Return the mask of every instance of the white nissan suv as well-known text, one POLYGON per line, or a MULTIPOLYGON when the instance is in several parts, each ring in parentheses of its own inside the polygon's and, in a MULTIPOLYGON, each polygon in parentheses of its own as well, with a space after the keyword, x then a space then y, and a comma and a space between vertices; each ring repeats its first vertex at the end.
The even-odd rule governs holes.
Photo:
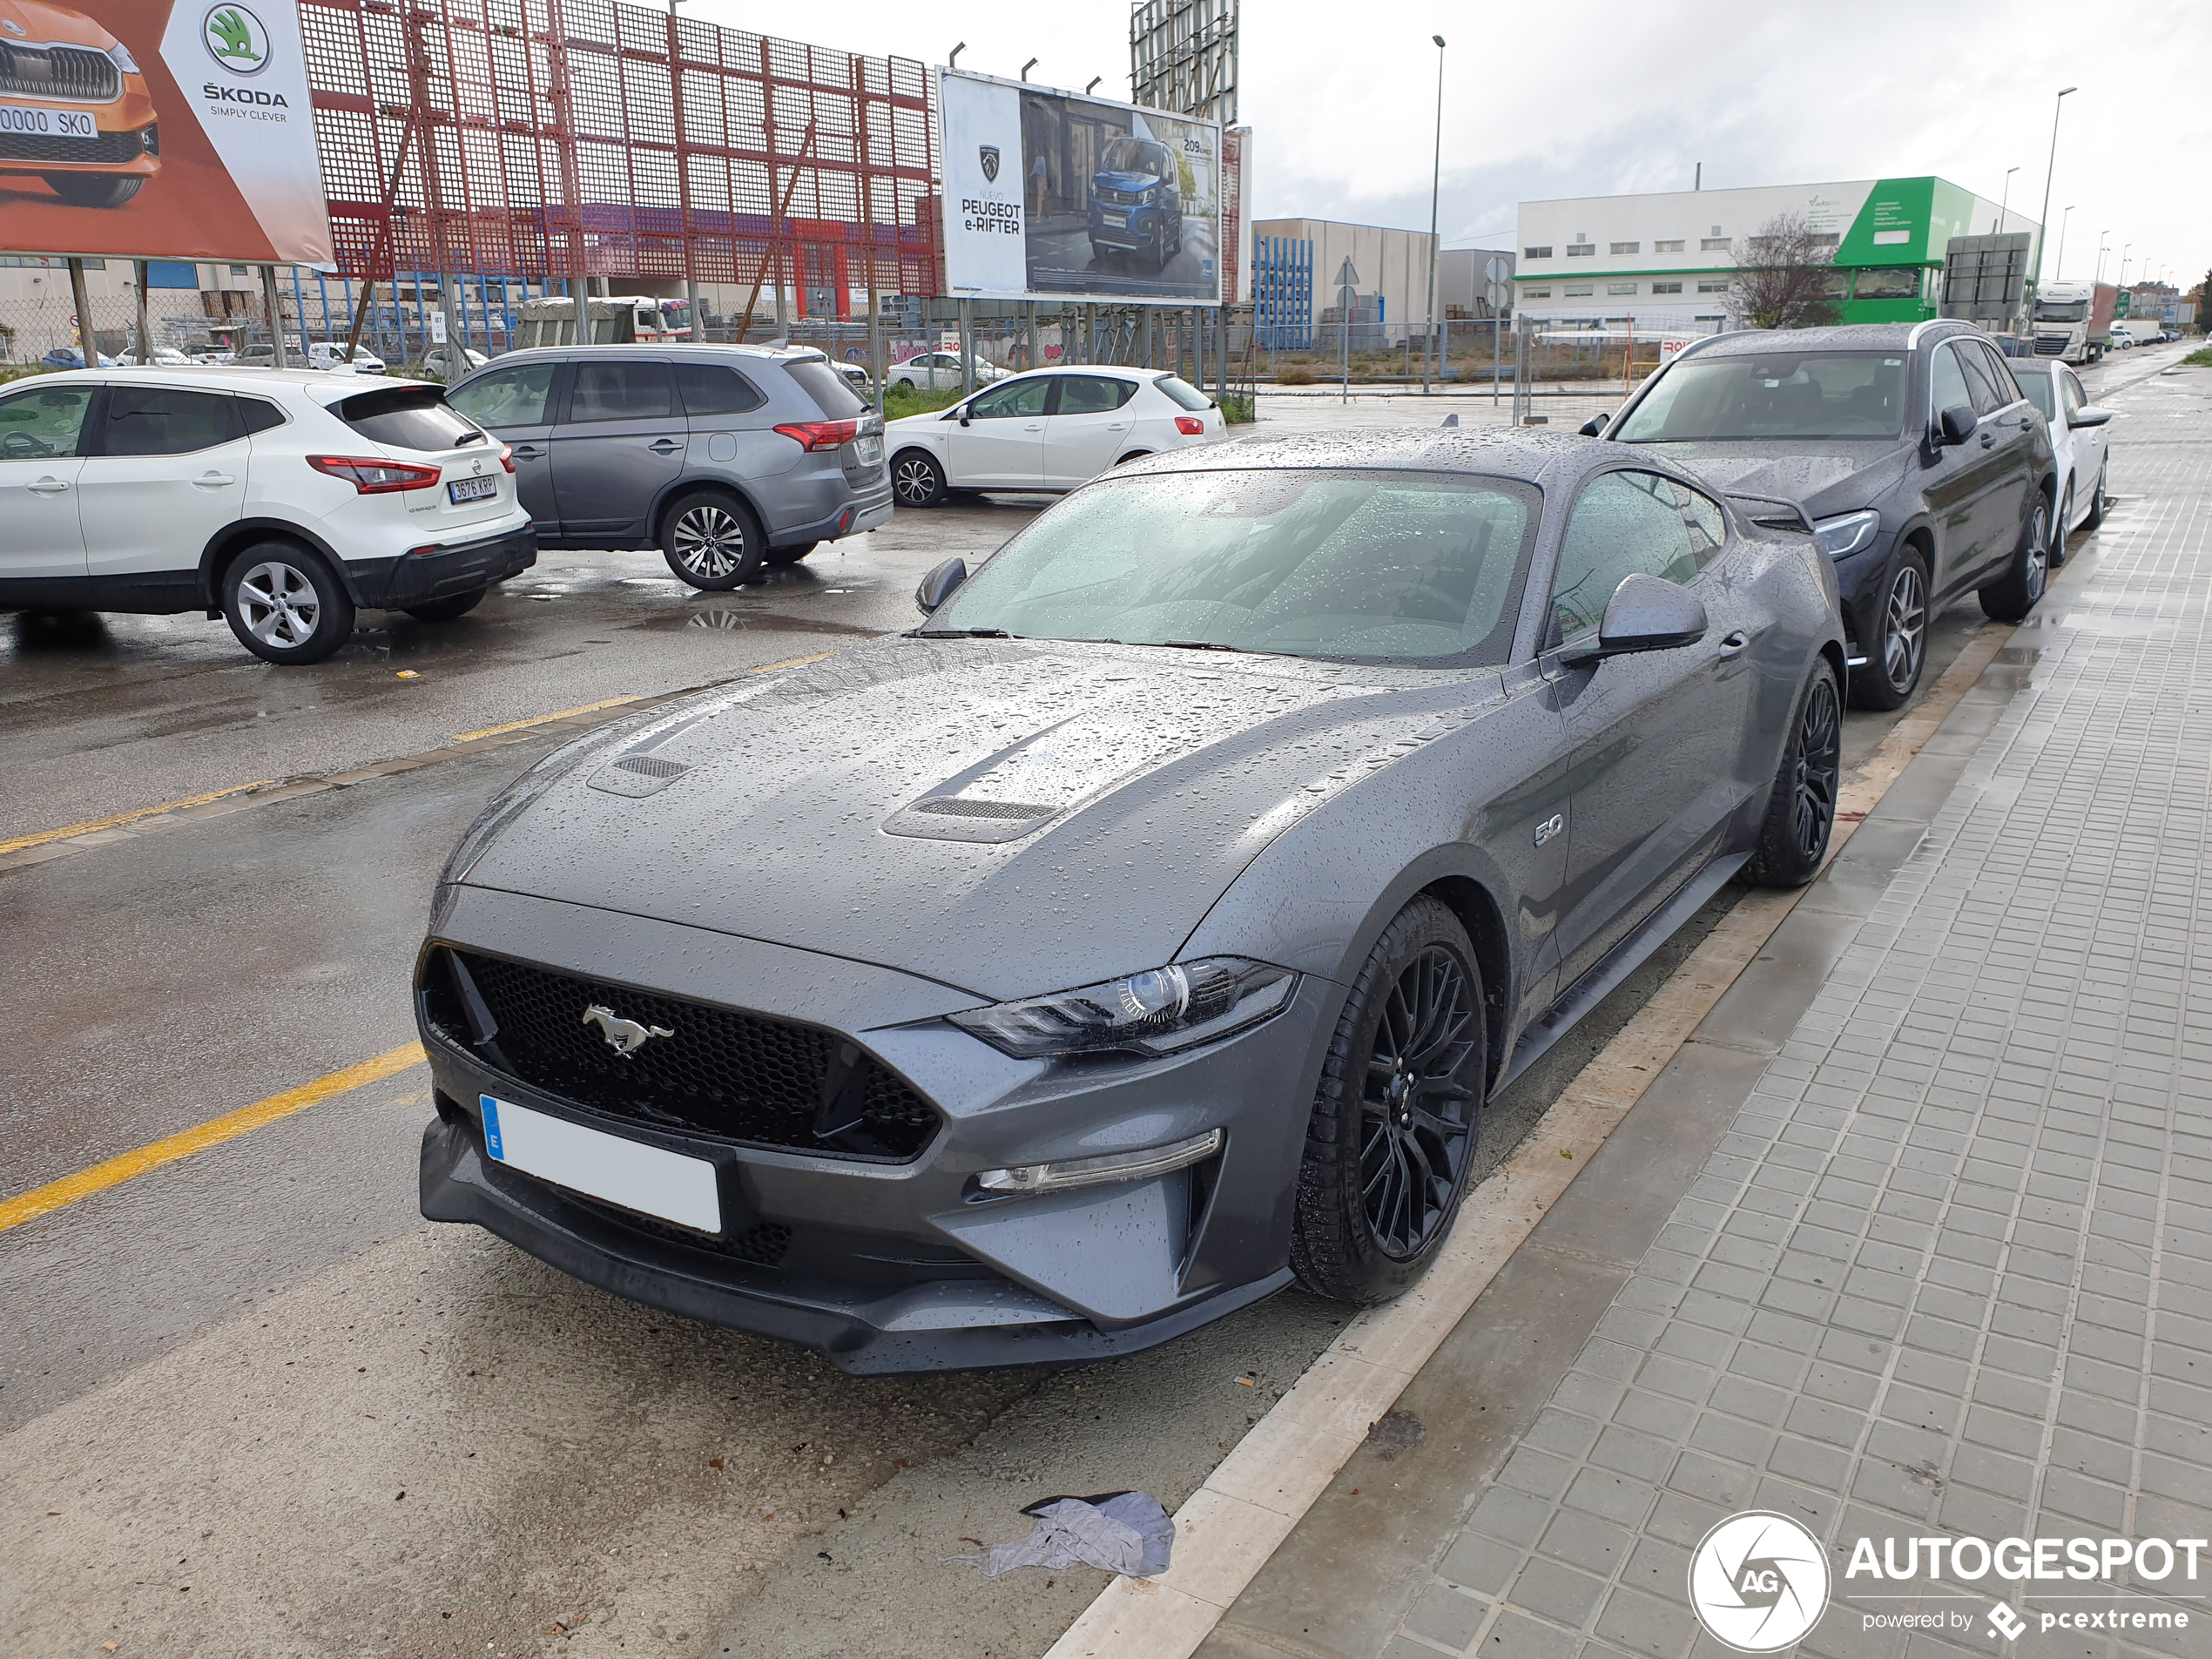
POLYGON ((536 563, 529 515, 521 506, 506 446, 453 410, 433 383, 371 382, 307 370, 159 368, 72 370, 0 388, 0 609, 224 615, 244 646, 271 663, 300 665, 326 658, 349 637, 358 607, 402 610, 423 621, 448 621, 474 608, 488 588, 536 563))

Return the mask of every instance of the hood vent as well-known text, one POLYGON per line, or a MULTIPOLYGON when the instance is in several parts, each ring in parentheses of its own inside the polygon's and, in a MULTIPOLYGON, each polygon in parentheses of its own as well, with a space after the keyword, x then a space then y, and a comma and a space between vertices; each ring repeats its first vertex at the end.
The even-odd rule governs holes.
POLYGON ((637 755, 612 763, 619 769, 636 772, 650 778, 663 779, 672 778, 690 769, 686 764, 651 755, 637 755))
POLYGON ((641 798, 656 792, 691 768, 688 764, 644 752, 625 756, 600 769, 587 780, 590 789, 631 798, 641 798))
POLYGON ((921 801, 911 809, 917 813, 936 815, 1024 822, 1049 816, 1059 808, 1050 806, 954 798, 944 798, 921 801))

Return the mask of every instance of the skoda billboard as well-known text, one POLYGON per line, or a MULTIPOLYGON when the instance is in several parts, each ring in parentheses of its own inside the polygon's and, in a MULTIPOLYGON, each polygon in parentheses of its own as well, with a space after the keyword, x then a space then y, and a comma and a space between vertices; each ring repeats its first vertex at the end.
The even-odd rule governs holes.
POLYGON ((1214 304, 1220 302, 1221 131, 1217 123, 953 71, 940 71, 947 284, 954 293, 983 298, 1214 304))
POLYGON ((328 264, 333 255, 297 0, 0 0, 0 245, 15 251, 168 259, 328 264))

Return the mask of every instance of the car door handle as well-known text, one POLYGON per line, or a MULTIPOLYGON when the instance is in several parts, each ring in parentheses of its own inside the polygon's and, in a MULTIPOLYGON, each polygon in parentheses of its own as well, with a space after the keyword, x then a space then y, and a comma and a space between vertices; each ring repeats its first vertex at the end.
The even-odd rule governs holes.
POLYGON ((1109 429, 1112 431, 1122 431, 1129 429, 1130 422, 1124 421, 1109 424, 1109 429))
POLYGON ((516 446, 511 448, 510 455, 514 459, 536 459, 543 452, 534 444, 516 446))
POLYGON ((663 437, 648 446, 651 452, 662 456, 678 452, 685 447, 682 442, 663 437))
POLYGON ((209 471, 192 481, 196 487, 212 489, 225 487, 236 482, 234 475, 209 471))
POLYGON ((1985 432, 1981 438, 1981 447, 1986 449, 1993 448, 1997 441, 1994 433, 1985 432))
POLYGON ((1720 643, 1720 657, 1724 659, 1732 658, 1741 653, 1749 644, 1750 639, 1747 634, 1739 630, 1731 632, 1723 637, 1720 643))
POLYGON ((50 477, 43 477, 24 487, 30 492, 51 495, 66 492, 71 487, 68 482, 50 477))
POLYGON ((1025 424, 1024 431, 1040 432, 1045 429, 1042 422, 1025 424))

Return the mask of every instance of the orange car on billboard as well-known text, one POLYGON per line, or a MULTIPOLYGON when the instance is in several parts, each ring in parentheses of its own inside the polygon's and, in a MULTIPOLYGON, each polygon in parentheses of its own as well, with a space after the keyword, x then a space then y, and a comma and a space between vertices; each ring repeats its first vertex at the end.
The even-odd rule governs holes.
POLYGON ((0 174, 37 174, 65 204, 83 207, 116 207, 132 199, 160 166, 157 113, 144 76, 132 52, 97 22, 80 12, 37 0, 0 0, 0 174))

